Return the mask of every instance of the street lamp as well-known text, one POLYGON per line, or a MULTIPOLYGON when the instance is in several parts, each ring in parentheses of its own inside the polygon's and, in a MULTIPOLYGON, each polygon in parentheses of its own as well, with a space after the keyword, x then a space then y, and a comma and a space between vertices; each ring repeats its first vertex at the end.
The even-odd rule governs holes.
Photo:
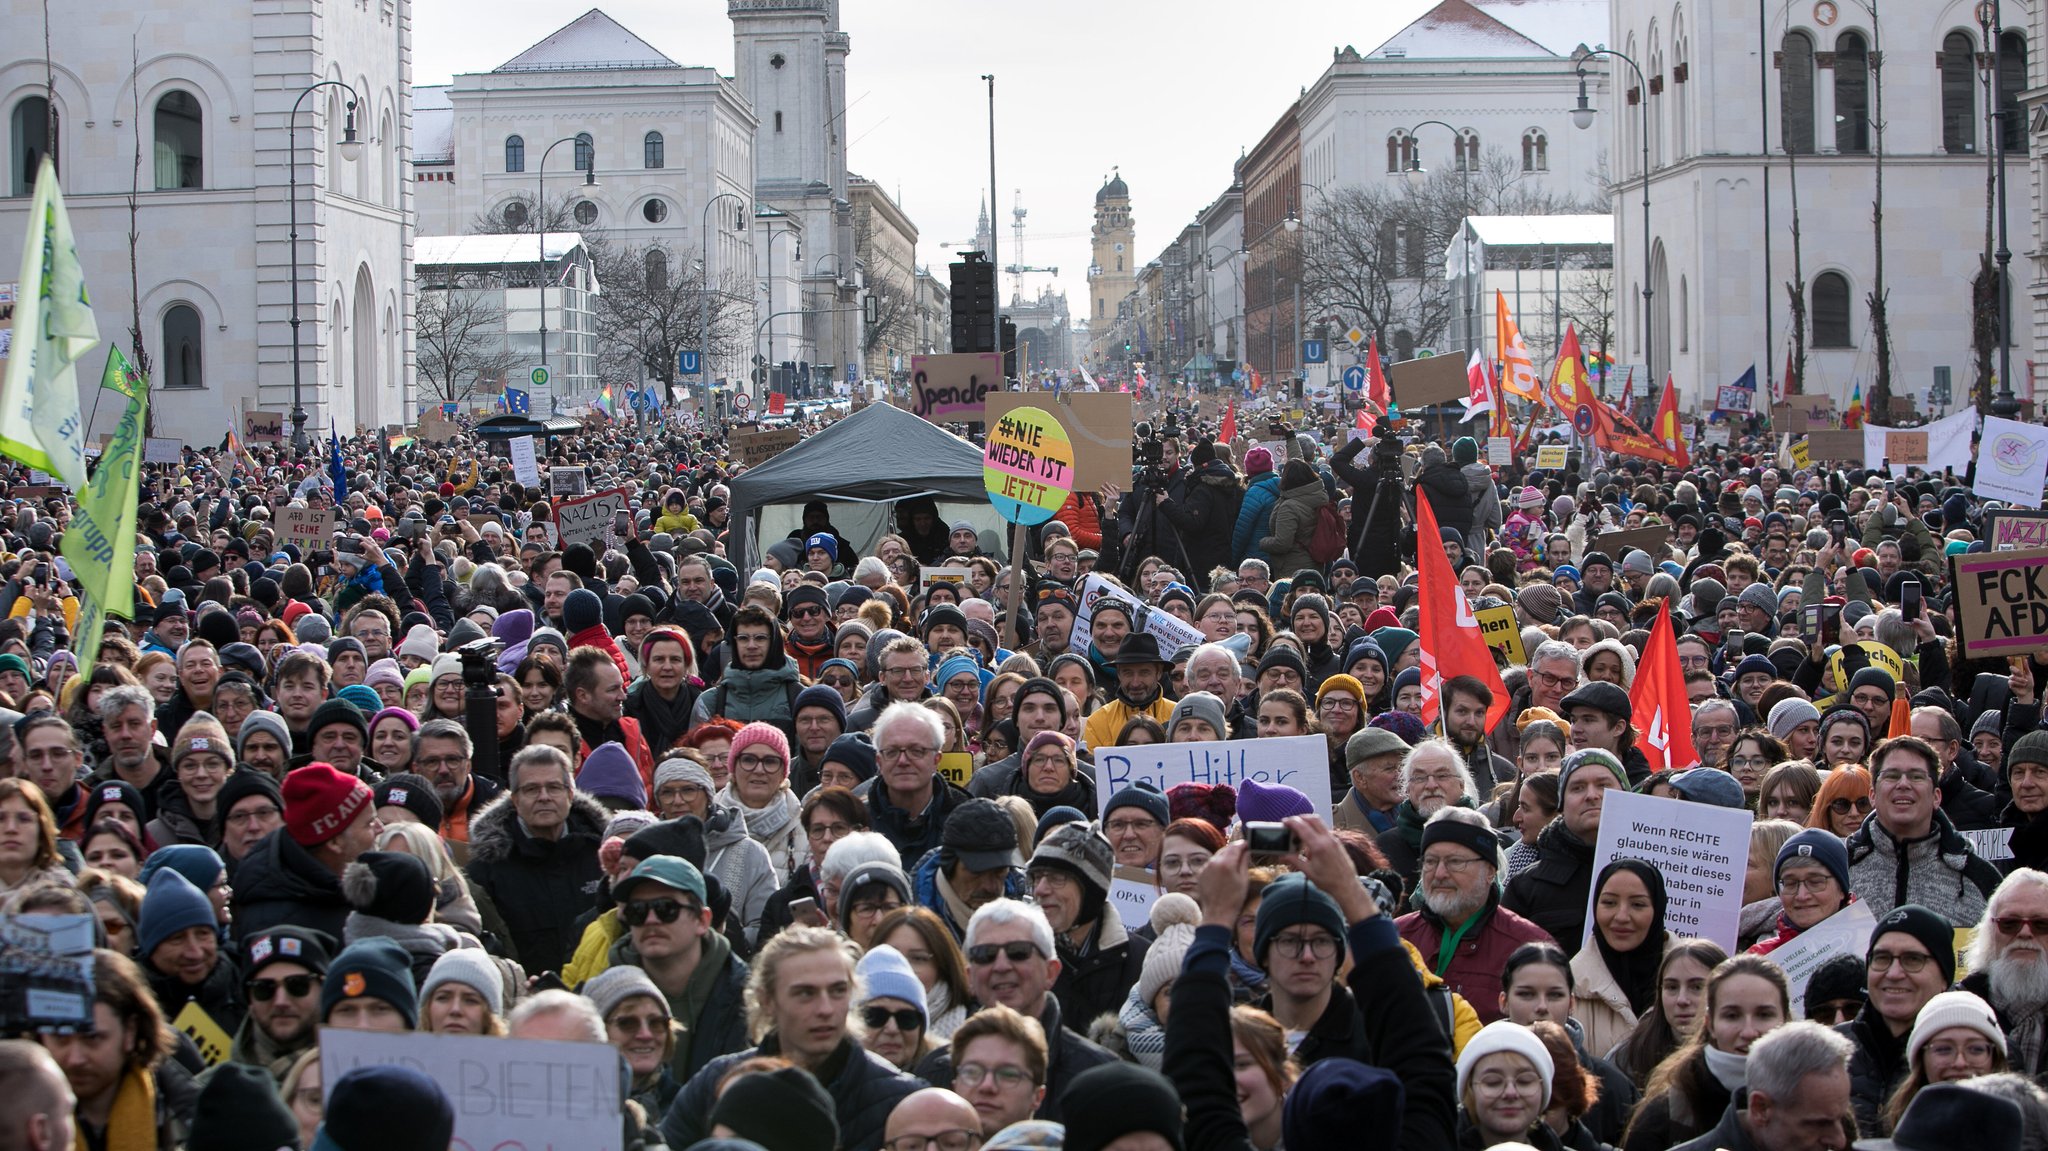
POLYGON ((1588 99, 1585 61, 1603 55, 1620 60, 1631 68, 1637 77, 1641 96, 1638 102, 1641 119, 1640 127, 1643 239, 1643 262, 1641 336, 1646 370, 1654 366, 1653 329, 1651 319, 1651 303, 1654 291, 1651 279, 1651 249, 1649 183, 1650 171, 1648 141, 1649 119, 1648 115, 1649 87, 1640 66, 1628 56, 1610 49, 1591 49, 1581 43, 1573 54, 1578 84, 1577 102, 1570 114, 1573 125, 1580 130, 1590 129, 1597 116, 1588 99))
POLYGON ((1994 110, 1991 114, 1993 129, 1989 143, 1996 183, 1997 247, 1994 255, 1999 293, 1999 392, 1990 404, 1992 414, 2011 420, 2019 414, 2021 405, 2013 393, 2011 379, 2010 302, 2008 269, 2011 256, 2007 230, 2007 179, 2004 140, 2006 118, 2011 114, 2004 107, 2002 85, 2002 14, 1997 0, 1982 0, 1978 6, 1979 20, 1990 27, 1984 46, 1991 60, 1991 91, 1986 100, 1994 110))
MULTIPOLYGON (((731 199, 740 204, 743 212, 747 201, 737 193, 725 192, 710 197, 700 215, 700 244, 702 251, 701 263, 704 280, 700 287, 700 357, 711 355, 710 303, 711 271, 709 261, 709 233, 708 218, 712 207, 722 200, 731 199)), ((736 215, 736 232, 744 227, 744 215, 736 215)), ((700 362, 700 371, 707 379, 710 374, 709 368, 700 362)))
POLYGON ((308 446, 304 429, 307 417, 302 400, 300 335, 296 174, 296 119, 307 95, 322 87, 335 86, 349 92, 342 140, 336 147, 341 159, 352 162, 360 157, 362 146, 355 125, 355 111, 359 98, 353 87, 340 80, 322 80, 308 86, 299 93, 288 121, 289 241, 291 273, 291 309, 289 319, 292 340, 293 452, 302 457, 308 446))
MULTIPOLYGON (((542 368, 548 367, 545 295, 547 274, 545 249, 546 219, 544 186, 545 168, 548 157, 555 148, 565 143, 580 145, 583 138, 576 136, 560 138, 548 146, 542 154, 537 171, 537 194, 534 217, 534 225, 537 237, 539 308, 539 331, 542 368)), ((594 142, 590 149, 583 187, 594 190, 598 185, 595 173, 594 142)), ((549 391, 549 415, 555 415, 557 390, 550 380, 549 391)), ((566 323, 566 291, 565 287, 564 303, 566 323)))
MULTIPOLYGON (((1471 261, 1473 238, 1469 221, 1474 208, 1470 193, 1470 174, 1478 159, 1476 154, 1460 156, 1457 165, 1461 179, 1461 229, 1464 248, 1461 263, 1466 284, 1461 292, 1465 321, 1465 340, 1468 351, 1479 344, 1475 318, 1475 304, 1476 286, 1472 283, 1473 273, 1471 261)), ((1451 132, 1459 144, 1467 138, 1465 132, 1443 121, 1431 119, 1419 122, 1409 129, 1408 136, 1411 143, 1409 163, 1402 173, 1412 189, 1420 190, 1426 182, 1428 173, 1421 164, 1419 148, 1411 146, 1417 132, 1423 126, 1441 126, 1451 132)))
POLYGON ((840 301, 840 292, 847 279, 845 271, 843 254, 837 251, 829 251, 815 257, 809 279, 817 279, 820 275, 819 266, 828 259, 838 261, 838 270, 834 275, 832 281, 832 301, 835 311, 835 317, 831 327, 835 345, 834 352, 835 360, 843 351, 843 342, 840 338, 841 332, 840 325, 836 317, 836 308, 840 301))

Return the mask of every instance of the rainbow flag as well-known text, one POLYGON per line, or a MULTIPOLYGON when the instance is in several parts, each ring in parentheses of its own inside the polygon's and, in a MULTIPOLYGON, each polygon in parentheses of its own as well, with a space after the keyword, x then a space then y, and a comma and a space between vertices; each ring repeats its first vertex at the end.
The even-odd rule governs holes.
POLYGON ((597 398, 597 404, 608 417, 615 416, 615 402, 611 386, 608 382, 602 388, 597 398))
POLYGON ((1860 381, 1855 384, 1851 399, 1843 418, 1843 428, 1848 429, 1859 428, 1863 426, 1865 415, 1865 409, 1861 393, 1860 381))

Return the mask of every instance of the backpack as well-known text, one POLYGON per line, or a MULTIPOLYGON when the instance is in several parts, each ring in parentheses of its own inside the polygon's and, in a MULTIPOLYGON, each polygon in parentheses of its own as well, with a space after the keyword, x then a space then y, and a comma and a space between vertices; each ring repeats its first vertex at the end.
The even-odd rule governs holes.
POLYGON ((1333 500, 1318 506, 1313 532, 1307 549, 1311 559, 1320 568, 1326 566, 1340 556, 1348 544, 1342 515, 1333 500))

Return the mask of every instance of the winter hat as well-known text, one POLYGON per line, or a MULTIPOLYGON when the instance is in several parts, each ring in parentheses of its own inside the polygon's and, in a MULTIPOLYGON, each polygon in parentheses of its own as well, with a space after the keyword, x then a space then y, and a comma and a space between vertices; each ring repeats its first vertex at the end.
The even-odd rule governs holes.
POLYGON ((1573 708, 1588 707, 1628 721, 1632 716, 1632 705, 1627 691, 1617 685, 1604 681, 1593 681, 1579 687, 1570 693, 1560 702, 1560 707, 1568 719, 1573 708))
POLYGON ((1383 1133, 1389 1143, 1398 1143, 1405 1106, 1405 1089, 1398 1075, 1342 1056, 1321 1059, 1304 1071, 1288 1093, 1283 1108, 1283 1145, 1298 1147, 1333 1147, 1355 1142, 1360 1129, 1383 1133))
MULTIPOLYGON (((1055 828, 1071 823, 1086 823, 1089 817, 1077 808, 1062 804, 1053 806, 1037 821, 1031 838, 1034 842, 1043 840, 1049 832, 1055 828)), ((947 826, 953 825, 950 818, 947 826)))
POLYGON ((196 752, 211 752, 232 763, 234 753, 224 727, 211 713, 202 710, 194 713, 178 730, 170 745, 171 763, 175 769, 186 756, 196 752))
POLYGON ((221 880, 225 866, 219 855, 212 849, 201 844, 172 844, 155 850, 144 861, 138 875, 138 881, 147 889, 158 870, 175 870, 204 893, 221 880))
POLYGON ((335 698, 351 703, 365 718, 383 709, 382 700, 374 688, 364 684, 355 684, 342 687, 335 692, 335 698))
MULTIPOLYGON (((1152 1133, 1164 1138, 1175 1151, 1183 1150, 1183 1103, 1174 1086, 1159 1071, 1115 1061, 1090 1068, 1071 1079, 1060 1101, 1065 1124, 1064 1151, 1101 1151, 1125 1135, 1152 1133)), ((1263 447, 1256 447, 1247 455, 1267 456, 1266 465, 1270 470, 1270 458, 1263 447)))
POLYGON ((2013 764, 2048 764, 2048 730, 2036 730, 2025 735, 2015 742, 2005 755, 2005 770, 2009 776, 2013 764))
POLYGON ((715 794, 717 787, 706 767, 696 761, 684 758, 677 758, 663 761, 655 770, 654 780, 656 794, 669 783, 683 783, 696 786, 704 790, 707 795, 715 794))
POLYGON ((848 873, 841 884, 837 918, 843 930, 850 919, 856 895, 861 889, 878 885, 887 887, 896 893, 905 905, 916 903, 911 882, 906 873, 896 864, 884 861, 875 861, 861 864, 848 873))
POLYGON ((440 640, 433 627, 427 624, 416 624, 408 630, 405 637, 398 647, 396 652, 400 656, 410 656, 429 663, 440 653, 440 640))
MULTIPOLYGON (((496 964, 488 953, 477 947, 458 947, 443 954, 434 963, 421 987, 419 997, 422 1002, 431 1001, 435 990, 443 984, 454 983, 471 989, 484 999, 492 1016, 503 1016, 504 978, 496 964)), ((638 971, 636 967, 624 967, 623 970, 638 971)))
POLYGON ((2000 735, 2002 730, 2003 714, 1995 709, 1988 709, 1979 715, 1968 732, 1971 739, 1980 734, 2000 735))
POLYGON ((645 996, 659 1004, 665 1014, 668 1010, 666 997, 640 967, 622 964, 608 968, 590 979, 583 985, 581 993, 593 1002, 601 1017, 608 1017, 613 1010, 628 999, 645 996))
POLYGON ((1351 675, 1339 673, 1326 677, 1315 693, 1315 704, 1319 708, 1325 697, 1332 691, 1346 692, 1354 696, 1363 707, 1366 701, 1366 693, 1361 682, 1351 675))
POLYGON ((1168 789, 1167 796, 1172 820, 1189 819, 1198 820, 1216 829, 1219 835, 1225 834, 1236 815, 1237 792, 1229 785, 1190 782, 1175 785, 1168 789))
POLYGON ((1437 843, 1449 843, 1466 848, 1496 870, 1501 868, 1503 859, 1500 842, 1491 827, 1454 818, 1430 818, 1423 828, 1418 856, 1437 843))
POLYGON ((1092 888, 1095 893, 1106 898, 1111 884, 1113 864, 1113 850, 1107 840, 1092 824, 1076 822, 1053 828, 1038 844, 1029 861, 1028 870, 1053 867, 1074 875, 1092 888))
POLYGON ((1562 593, 1551 584, 1532 584, 1519 590, 1516 594, 1516 603, 1525 610, 1530 619, 1539 624, 1553 624, 1559 619, 1563 601, 1562 593))
POLYGON ((1874 666, 1867 666, 1854 673, 1844 693, 1845 698, 1861 687, 1874 686, 1882 689, 1889 698, 1895 694, 1897 682, 1891 674, 1883 668, 1874 666))
POLYGON ((223 1064, 206 1077, 195 1101, 185 1151, 274 1151, 299 1147, 299 1125, 278 1092, 278 1084, 265 1068, 233 1062, 223 1064))
POLYGON ((1820 864, 1828 870, 1840 885, 1845 895, 1851 890, 1848 853, 1843 839, 1824 828, 1807 828, 1791 836, 1780 849, 1776 857, 1773 871, 1774 887, 1786 864, 1797 861, 1808 861, 1820 864))
POLYGON ((1472 437, 1466 436, 1459 438, 1453 442, 1451 450, 1452 462, 1461 468, 1478 462, 1478 449, 1476 443, 1472 437))
POLYGON ((1244 472, 1247 477, 1255 476, 1273 471, 1273 460, 1270 450, 1262 446, 1255 446, 1248 450, 1245 457, 1244 472))
POLYGON ((1386 626, 1371 631, 1369 637, 1384 653, 1390 668, 1399 662, 1409 646, 1418 641, 1417 633, 1406 628, 1395 626, 1386 626))
POLYGON ((819 763, 835 762, 843 765, 853 772, 859 780, 864 781, 874 778, 878 772, 877 752, 870 736, 865 732, 847 732, 834 739, 819 763))
POLYGON ((1777 666, 1765 655, 1747 655, 1738 664, 1733 678, 1738 683, 1744 675, 1755 674, 1763 674, 1775 679, 1778 674, 1777 666))
POLYGON ((1768 715, 1767 726, 1774 737, 1782 741, 1794 730, 1805 722, 1820 720, 1820 712, 1810 701, 1793 696, 1780 701, 1772 707, 1768 715))
POLYGON ((831 713, 842 732, 847 724, 847 714, 844 701, 836 689, 821 684, 803 689, 797 696, 791 710, 792 718, 807 708, 821 708, 831 713))
POLYGON ((326 933, 312 929, 289 926, 280 926, 265 930, 247 942, 244 970, 249 978, 254 978, 271 964, 277 962, 291 962, 299 964, 315 974, 324 975, 330 967, 334 941, 326 933))
POLYGON ((1387 730, 1401 738, 1410 748, 1427 738, 1427 732, 1419 717, 1412 713, 1390 709, 1374 717, 1368 724, 1369 728, 1387 730))
POLYGON ((1655 564, 1650 554, 1640 549, 1632 549, 1622 558, 1621 569, 1624 573, 1648 575, 1655 570, 1655 564))
POLYGON ((1739 603, 1763 611, 1767 617, 1775 618, 1778 610, 1778 600, 1775 592, 1766 583, 1758 582, 1746 586, 1738 598, 1739 603))
POLYGON ((1275 880, 1265 888, 1255 922, 1254 957, 1263 967, 1269 944, 1280 931, 1290 926, 1305 924, 1323 927, 1337 940, 1337 966, 1342 968, 1346 947, 1346 927, 1343 916, 1334 898, 1318 888, 1300 872, 1288 872, 1275 880))
POLYGON ((833 1151, 841 1139, 834 1100, 810 1073, 792 1065, 775 1070, 749 1073, 734 1077, 713 1105, 705 1128, 725 1127, 737 1137, 753 1141, 768 1151, 833 1151))
POLYGON ((313 713, 307 724, 308 741, 310 746, 318 732, 328 726, 343 724, 354 728, 367 745, 368 730, 366 716, 355 704, 337 696, 323 702, 313 713))
POLYGON ((404 672, 394 658, 387 657, 370 664, 363 683, 373 689, 385 684, 402 688, 404 672))
POLYGON ((1218 696, 1204 691, 1194 691, 1183 696, 1173 705, 1165 729, 1170 741, 1177 725, 1185 718, 1191 717, 1205 721, 1210 725, 1218 740, 1228 739, 1231 734, 1224 705, 1218 696))
POLYGON ((1155 938, 1145 956, 1137 988, 1140 1002, 1150 1009, 1159 991, 1177 978, 1201 917, 1200 908, 1192 898, 1176 891, 1161 895, 1150 910, 1149 921, 1155 933, 1155 938))
POLYGON ((779 728, 767 723, 756 721, 746 725, 734 734, 729 746, 728 760, 736 772, 738 763, 743 751, 756 745, 764 745, 777 755, 786 769, 790 761, 790 751, 787 737, 779 728))
POLYGON ((1932 955, 1942 974, 1942 984, 1946 986, 1954 982, 1956 961, 1954 928, 1945 917, 1922 905, 1906 903, 1881 918, 1872 932, 1865 957, 1866 969, 1871 955, 1882 936, 1895 933, 1905 934, 1920 942, 1932 955))
POLYGON ((1672 774, 1669 781, 1681 798, 1692 802, 1732 809, 1740 809, 1748 806, 1741 784, 1727 772, 1712 768, 1700 767, 1672 774))
MULTIPOLYGON (((135 814, 138 825, 147 824, 151 817, 151 811, 141 791, 125 781, 112 777, 92 785, 87 795, 83 827, 90 830, 97 822, 101 810, 107 803, 117 803, 125 806, 135 814)), ((220 810, 225 812, 231 805, 224 793, 219 800, 220 810)))
POLYGON ((399 772, 386 777, 373 788, 373 802, 377 808, 393 807, 402 808, 428 828, 438 830, 445 818, 445 809, 431 780, 415 773, 399 772))
POLYGON ((929 1013, 923 985, 905 957, 893 946, 878 944, 866 952, 857 964, 856 975, 862 986, 861 1006, 878 998, 892 998, 911 1003, 928 1021, 929 1013))
POLYGON ((1241 822, 1277 822, 1289 816, 1314 814, 1313 804, 1303 792, 1285 784, 1261 784, 1257 780, 1248 778, 1239 787, 1237 793, 1237 816, 1241 822))
POLYGON ((629 752, 617 741, 609 741, 591 750, 575 780, 577 789, 598 798, 619 800, 634 808, 645 808, 648 799, 639 769, 629 752))
POLYGON ((1626 770, 1618 758, 1611 753, 1601 749, 1588 748, 1571 753, 1564 758, 1560 769, 1558 787, 1561 797, 1568 789, 1571 776, 1583 767, 1597 767, 1606 769, 1617 781, 1617 785, 1626 789, 1629 785, 1626 770))
POLYGON ((1154 819, 1163 827, 1172 820, 1170 805, 1165 794, 1149 781, 1141 780, 1124 787, 1112 795, 1103 810, 1102 817, 1106 823, 1111 814, 1121 807, 1132 807, 1143 811, 1154 819))
POLYGON ((325 617, 310 611, 300 617, 293 627, 294 637, 298 643, 304 644, 325 645, 332 635, 332 625, 325 617))
POLYGON ((1542 1081, 1542 1104, 1539 1110, 1547 1109, 1549 1105, 1555 1068, 1545 1044, 1526 1026, 1504 1019, 1488 1024, 1469 1040, 1456 1060, 1456 1082, 1458 1098, 1463 1099, 1471 1074, 1478 1063, 1488 1055, 1505 1052, 1521 1056, 1535 1068, 1542 1081))
POLYGON ((1013 710, 1021 708, 1022 702, 1028 695, 1043 694, 1048 696, 1056 706, 1063 726, 1068 718, 1065 691, 1051 678, 1044 676, 1037 676, 1025 681, 1019 688, 1013 699, 1013 710))
POLYGON ((1814 971, 1808 982, 1805 1000, 1808 1005, 1813 1005, 1848 1000, 1862 1002, 1866 997, 1866 971, 1863 959, 1852 954, 1836 954, 1823 961, 1814 971))
POLYGON ((579 587, 569 592, 563 601, 562 614, 563 631, 568 635, 575 635, 604 624, 604 603, 591 589, 579 587))
POLYGON ((1955 1027, 1963 1027, 1977 1032, 1994 1045, 2001 1055, 2007 1052, 2006 1035, 1992 1007, 1981 997, 1968 991, 1950 990, 1935 994, 1918 1012, 1908 1041, 1907 1052, 1908 1064, 1912 1062, 1926 1043, 1938 1032, 1955 1027))
POLYGON ((206 893, 173 868, 163 867, 150 877, 137 924, 138 956, 146 961, 159 945, 178 933, 194 927, 207 927, 218 931, 217 915, 206 893))
POLYGON ((320 1020, 325 1023, 333 1009, 344 999, 375 998, 390 1004, 400 1013, 410 1031, 418 1025, 418 997, 410 969, 410 960, 403 948, 388 937, 377 936, 359 940, 350 944, 334 958, 322 986, 320 1020))
POLYGON ((453 1142, 455 1121, 453 1106, 442 1088, 427 1074, 402 1064, 355 1067, 340 1077, 332 1088, 313 1151, 441 1151, 453 1142))
MULTIPOLYGON (((301 847, 313 847, 328 841, 341 833, 373 799, 371 788, 358 778, 343 773, 327 763, 314 762, 288 772, 282 785, 286 831, 301 847)), ((352 706, 343 704, 351 713, 352 706)))
POLYGON ((420 924, 426 921, 438 902, 437 885, 425 863, 405 852, 367 851, 346 867, 342 877, 342 890, 350 905, 365 915, 402 924, 420 924))
MULTIPOLYGON (((800 584, 785 596, 783 605, 785 617, 793 617, 796 607, 806 605, 816 607, 828 615, 832 610, 826 593, 824 589, 812 584, 800 584)), ((823 538, 830 540, 829 536, 823 538)))

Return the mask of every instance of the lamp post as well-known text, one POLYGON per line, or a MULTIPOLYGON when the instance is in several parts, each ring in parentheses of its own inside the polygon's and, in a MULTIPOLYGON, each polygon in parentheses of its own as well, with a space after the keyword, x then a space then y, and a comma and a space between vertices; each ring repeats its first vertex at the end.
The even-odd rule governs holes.
POLYGON ((1646 370, 1654 365, 1653 327, 1651 320, 1651 304, 1654 291, 1651 280, 1651 251, 1649 183, 1648 112, 1649 89, 1641 67, 1628 56, 1610 49, 1591 49, 1582 44, 1573 54, 1578 83, 1577 103, 1570 114, 1574 126, 1582 130, 1589 129, 1595 121, 1595 113, 1588 102, 1585 63, 1591 58, 1605 56, 1623 61, 1635 72, 1642 96, 1638 103, 1641 119, 1640 127, 1643 239, 1643 265, 1641 335, 1646 370))
MULTIPOLYGON (((1469 222, 1473 209, 1470 191, 1470 173, 1478 157, 1460 155, 1457 166, 1461 179, 1461 239, 1464 245, 1461 263, 1465 283, 1461 291, 1465 324, 1465 339, 1468 351, 1478 342, 1475 318, 1473 271, 1471 261, 1473 239, 1469 222)), ((1425 184, 1428 173, 1421 165, 1419 147, 1413 147, 1413 141, 1420 127, 1435 125, 1443 127, 1452 133, 1457 144, 1462 144, 1465 136, 1463 131, 1441 120, 1422 120, 1409 129, 1408 135, 1411 145, 1409 162, 1403 173, 1411 189, 1419 189, 1425 184)))
MULTIPOLYGON (((537 170, 537 193, 534 223, 537 241, 539 306, 539 333, 542 368, 548 367, 545 295, 547 273, 545 238, 546 234, 544 182, 546 161, 553 150, 564 143, 578 144, 581 138, 572 136, 559 139, 548 146, 542 154, 537 170)), ((594 147, 593 143, 585 173, 584 188, 596 188, 594 147)), ((549 392, 549 415, 555 415, 557 390, 550 379, 549 392)), ((566 288, 564 302, 566 323, 566 288)))
POLYGON ((1993 160, 1996 185, 1997 247, 1994 255, 1999 293, 1999 390, 1991 405, 1992 414, 2007 419, 2016 418, 2021 406, 2013 392, 2011 382, 2010 299, 2008 270, 2011 254, 2008 241, 2006 160, 2004 143, 2005 123, 2010 113, 2005 109, 2002 97, 2002 14, 1997 0, 1984 0, 1979 5, 1980 20, 1988 22, 1989 33, 1985 47, 1991 59, 1991 92, 1988 99, 1994 111, 1991 115, 1992 129, 1989 147, 1993 160))
MULTIPOLYGON (((700 356, 711 355, 710 308, 711 273, 709 261, 709 240, 710 236, 708 220, 712 207, 722 200, 730 199, 741 205, 743 211, 746 204, 745 198, 735 193, 726 192, 716 194, 708 200, 700 216, 700 228, 701 264, 704 280, 700 287, 700 356)), ((736 215, 736 230, 744 226, 744 218, 736 215)), ((708 378, 711 372, 700 364, 700 368, 708 378)))
MULTIPOLYGON (((840 291, 845 277, 844 260, 842 253, 835 251, 827 251, 814 259, 811 274, 806 278, 815 279, 819 277, 819 266, 828 259, 840 261, 832 282, 832 304, 835 309, 840 302, 840 291)), ((835 321, 832 326, 835 339, 834 355, 836 359, 843 351, 840 325, 835 321)), ((833 364, 835 370, 838 365, 833 364)))
POLYGON ((340 80, 322 80, 308 86, 299 93, 288 120, 289 243, 291 272, 291 309, 289 319, 292 343, 293 451, 302 457, 308 446, 304 428, 307 418, 302 399, 302 369, 301 364, 296 201, 296 120, 307 95, 320 88, 334 85, 349 92, 343 137, 336 150, 343 160, 354 162, 360 155, 362 148, 355 126, 355 111, 359 98, 353 87, 340 80))

